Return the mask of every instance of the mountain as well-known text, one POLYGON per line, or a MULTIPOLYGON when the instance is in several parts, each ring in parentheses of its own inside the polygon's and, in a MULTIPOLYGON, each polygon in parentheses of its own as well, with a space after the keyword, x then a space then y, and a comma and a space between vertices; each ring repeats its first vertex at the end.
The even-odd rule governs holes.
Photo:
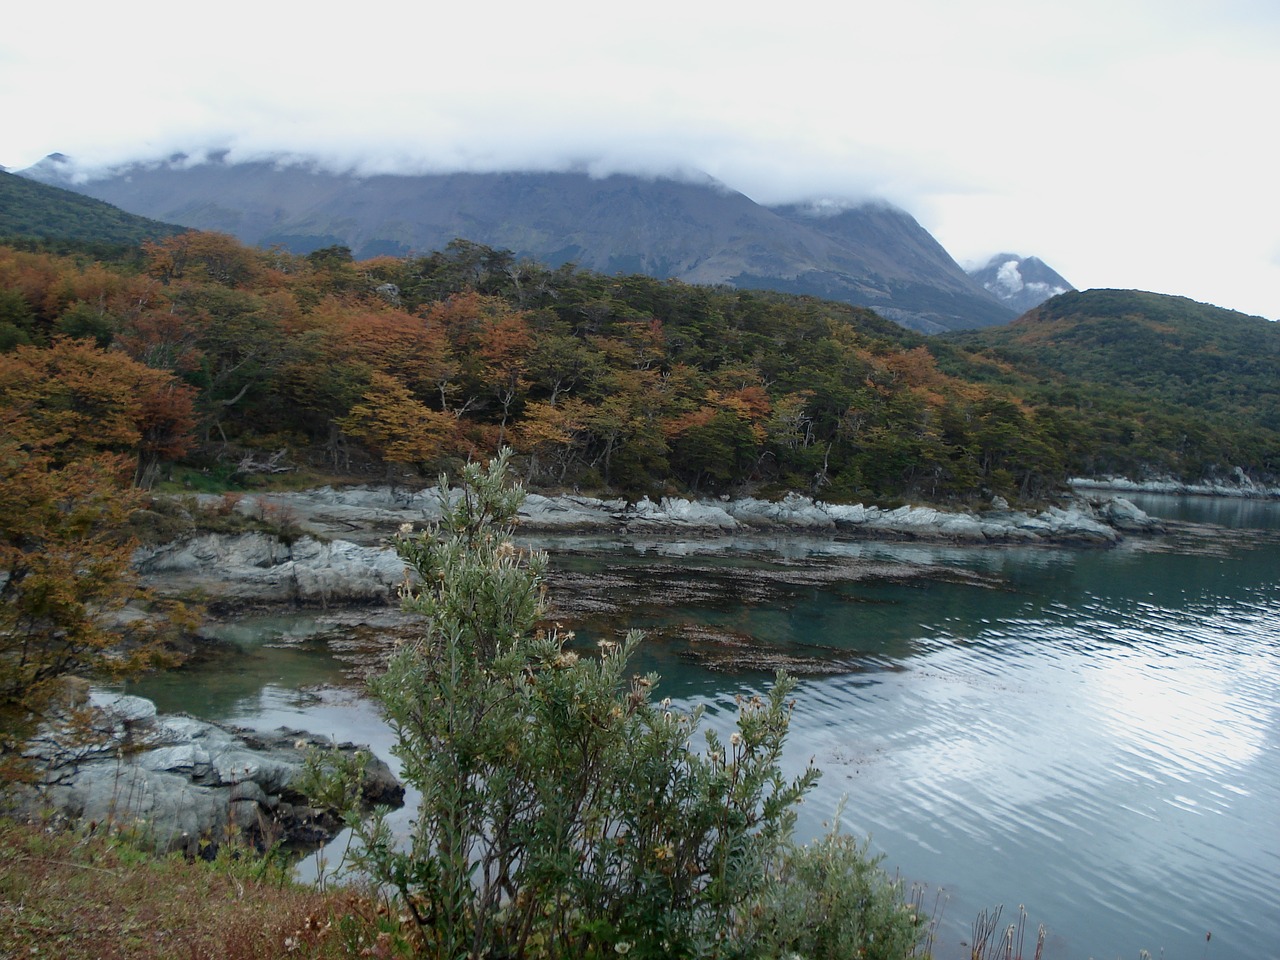
POLYGON ((831 209, 796 206, 767 208, 709 178, 683 180, 617 175, 596 179, 584 173, 460 173, 408 176, 335 173, 310 164, 262 162, 231 164, 219 158, 193 163, 180 156, 157 164, 135 164, 83 182, 72 178, 73 164, 56 154, 22 173, 39 181, 61 185, 136 212, 200 229, 227 232, 252 245, 278 244, 301 254, 332 245, 348 246, 359 257, 430 252, 460 237, 556 266, 568 262, 605 273, 638 273, 702 284, 724 284, 805 294, 868 306, 910 328, 929 333, 1007 323, 1016 314, 976 284, 908 213, 882 203, 831 209))
POLYGON ((991 258, 985 265, 967 270, 969 276, 993 296, 1020 315, 1055 296, 1074 290, 1073 286, 1038 258, 1008 253, 1000 253, 991 258))
POLYGON ((38 182, 0 170, 0 237, 57 240, 135 246, 145 240, 156 239, 182 232, 186 228, 127 213, 110 204, 79 193, 38 182))

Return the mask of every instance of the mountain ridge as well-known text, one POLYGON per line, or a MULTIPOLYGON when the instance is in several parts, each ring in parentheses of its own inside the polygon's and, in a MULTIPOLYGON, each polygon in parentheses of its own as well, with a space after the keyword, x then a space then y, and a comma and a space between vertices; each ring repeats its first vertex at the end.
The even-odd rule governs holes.
POLYGON ((605 273, 638 273, 695 283, 781 290, 868 306, 910 328, 929 333, 1006 323, 1017 315, 980 287, 908 213, 884 203, 861 204, 818 218, 801 205, 766 207, 716 181, 617 174, 596 178, 582 172, 459 173, 411 175, 336 173, 295 161, 230 163, 216 158, 195 163, 179 157, 159 164, 135 164, 80 182, 67 159, 51 157, 20 174, 97 198, 144 215, 231 234, 244 242, 262 246, 279 244, 298 254, 329 246, 347 246, 361 258, 384 254, 400 256, 440 248, 460 237, 553 265, 569 262, 605 273))

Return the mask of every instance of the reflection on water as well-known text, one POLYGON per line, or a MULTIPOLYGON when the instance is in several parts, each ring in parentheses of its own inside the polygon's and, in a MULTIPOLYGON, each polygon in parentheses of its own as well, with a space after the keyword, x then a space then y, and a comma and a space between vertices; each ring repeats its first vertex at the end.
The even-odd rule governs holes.
MULTIPOLYGON (((568 605, 586 640, 628 624, 653 630, 640 666, 663 674, 663 694, 708 703, 707 723, 730 723, 734 694, 768 684, 766 671, 714 672, 699 647, 750 637, 758 650, 837 661, 843 672, 803 677, 787 761, 797 772, 812 755, 826 774, 803 811, 801 830, 815 833, 847 794, 846 827, 871 837, 890 867, 948 890, 941 956, 961 956, 972 917, 985 906, 1025 904, 1032 920, 1050 926, 1048 958, 1136 957, 1142 948, 1166 957, 1280 958, 1280 537, 1280 504, 1207 501, 1211 516, 1270 533, 1221 537, 1212 548, 1166 552, 1138 542, 1103 551, 841 543, 801 538, 639 543, 568 538, 551 544, 558 587, 586 592, 599 583, 599 604, 568 605)), ((390 737, 368 704, 353 695, 305 690, 340 678, 343 666, 303 626, 260 624, 234 655, 147 684, 145 695, 211 717, 267 726, 291 725, 371 743, 387 757, 390 737)), ((1143 508, 1203 523, 1187 501, 1165 498, 1143 508)))
POLYGON ((321 636, 322 628, 313 617, 271 615, 218 625, 205 631, 222 645, 185 670, 148 676, 128 686, 128 691, 152 699, 162 713, 189 713, 205 719, 228 721, 241 715, 254 716, 263 711, 263 696, 292 701, 302 710, 316 698, 307 690, 341 681, 343 668, 321 636))
POLYGON ((951 890, 955 940, 975 911, 987 903, 1023 903, 1055 932, 1049 956, 1135 956, 1142 947, 1171 956, 1198 956, 1208 931, 1222 956, 1274 956, 1280 916, 1274 893, 1280 884, 1280 746, 1277 741, 1280 618, 1271 614, 1211 638, 1203 615, 1138 641, 1123 627, 1108 637, 1094 616, 1075 624, 1055 623, 1048 639, 1035 623, 1002 625, 932 653, 908 673, 882 676, 871 686, 838 680, 805 683, 795 733, 829 773, 811 807, 822 810, 842 791, 849 792, 849 827, 867 833, 908 876, 931 879, 951 890))

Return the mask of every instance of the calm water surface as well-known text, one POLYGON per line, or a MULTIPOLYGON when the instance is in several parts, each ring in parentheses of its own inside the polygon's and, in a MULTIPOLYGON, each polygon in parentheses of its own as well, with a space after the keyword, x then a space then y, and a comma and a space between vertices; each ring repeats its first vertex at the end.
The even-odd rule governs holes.
MULTIPOLYGON (((562 576, 603 582, 628 597, 623 610, 579 620, 587 641, 625 622, 653 630, 642 667, 659 670, 665 695, 708 703, 708 723, 730 723, 735 693, 764 688, 768 673, 717 670, 716 637, 753 638, 756 648, 839 670, 801 680, 788 758, 797 771, 812 756, 825 774, 803 809, 802 830, 816 834, 845 797, 843 825, 885 855, 885 865, 945 893, 939 956, 965 956, 970 923, 979 910, 1004 904, 1006 921, 1024 904, 1031 922, 1048 926, 1048 958, 1135 958, 1144 950, 1166 958, 1280 959, 1280 504, 1142 497, 1139 505, 1161 516, 1227 525, 1216 537, 1129 542, 1116 549, 949 548, 789 539, 715 544, 565 540, 546 543, 562 576)), ((304 617, 245 625, 238 655, 136 687, 166 708, 263 727, 287 724, 371 744, 387 757, 390 735, 367 703, 351 692, 320 689, 344 669, 322 640, 305 639, 322 626, 304 617)))

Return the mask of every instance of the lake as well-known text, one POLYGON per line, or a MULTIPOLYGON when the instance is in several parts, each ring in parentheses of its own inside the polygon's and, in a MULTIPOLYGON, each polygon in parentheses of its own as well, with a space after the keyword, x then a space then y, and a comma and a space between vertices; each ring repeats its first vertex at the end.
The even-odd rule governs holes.
MULTIPOLYGON (((787 760, 798 771, 811 756, 825 775, 802 809, 801 831, 816 835, 843 801, 843 826, 885 856, 885 866, 943 896, 937 956, 966 956, 971 922, 980 910, 1004 904, 1003 925, 1024 905, 1031 925, 1046 924, 1048 958, 1197 958, 1280 958, 1280 503, 1134 496, 1144 510, 1179 521, 1222 525, 1155 539, 1133 538, 1115 549, 1063 549, 843 542, 797 537, 705 541, 542 538, 537 544, 551 550, 558 612, 589 643, 628 624, 650 631, 639 668, 662 674, 661 695, 707 704, 707 723, 730 724, 735 695, 767 686, 774 663, 785 663, 801 676, 787 760)), ((238 653, 130 687, 168 709, 267 729, 284 724, 370 744, 389 760, 390 733, 355 690, 336 685, 352 665, 329 640, 323 616, 258 618, 227 627, 238 653)))

